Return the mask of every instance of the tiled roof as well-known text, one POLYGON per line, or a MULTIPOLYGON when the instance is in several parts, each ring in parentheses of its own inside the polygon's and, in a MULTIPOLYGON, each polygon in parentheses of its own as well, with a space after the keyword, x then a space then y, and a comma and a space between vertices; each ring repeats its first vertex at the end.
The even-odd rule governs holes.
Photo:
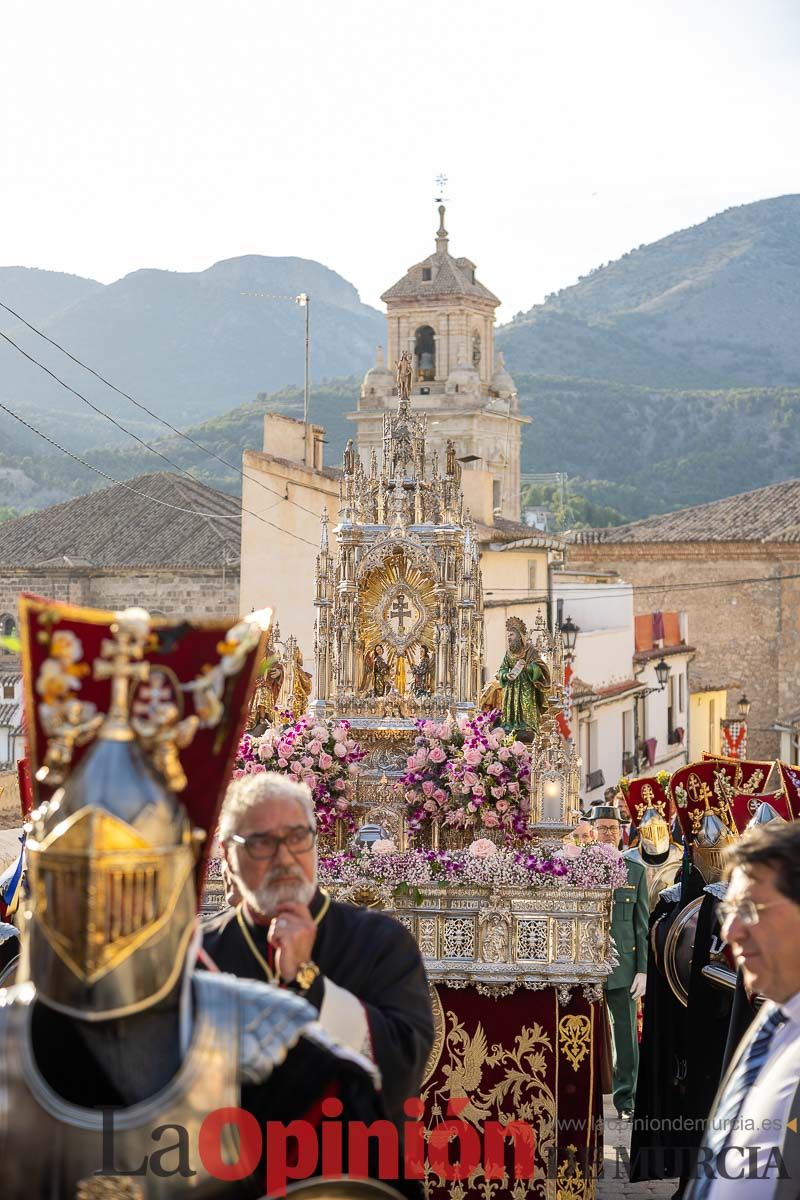
POLYGON ((496 517, 492 525, 476 523, 475 533, 479 543, 505 543, 504 549, 544 548, 561 549, 564 545, 564 541, 559 535, 545 534, 523 523, 504 518, 496 517), (517 547, 512 543, 521 543, 517 547))
POLYGON ((207 567, 239 565, 241 512, 238 499, 190 479, 166 471, 141 476, 95 492, 0 524, 0 566, 27 567, 47 566, 140 567, 150 566, 207 567))
POLYGON ((499 299, 482 284, 474 279, 474 264, 466 258, 455 258, 446 252, 437 252, 411 267, 404 276, 380 297, 387 304, 390 300, 415 298, 426 299, 461 296, 467 297, 471 296, 490 301, 494 305, 499 305, 499 299), (431 279, 424 281, 422 277, 423 267, 431 270, 431 279))
POLYGON ((611 528, 574 531, 564 536, 575 545, 604 544, 695 542, 739 542, 786 543, 800 542, 800 479, 795 479, 697 506, 611 528))

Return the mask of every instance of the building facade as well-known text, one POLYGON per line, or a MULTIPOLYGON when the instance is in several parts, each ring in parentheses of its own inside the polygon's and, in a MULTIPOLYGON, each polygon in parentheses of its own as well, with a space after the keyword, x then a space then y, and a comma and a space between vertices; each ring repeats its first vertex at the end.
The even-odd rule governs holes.
POLYGON ((651 637, 662 628, 650 613, 635 618, 632 585, 621 581, 598 582, 597 578, 582 578, 575 572, 555 572, 552 593, 559 625, 569 618, 578 629, 572 663, 570 728, 580 756, 582 801, 584 808, 602 802, 606 788, 615 787, 621 777, 663 771, 672 772, 688 760, 689 689, 688 667, 694 652, 686 639, 687 626, 685 614, 656 614, 670 618, 660 638, 651 637), (668 677, 662 687, 655 666, 663 660, 669 667, 668 677))
POLYGON ((18 595, 23 591, 70 603, 113 610, 139 605, 157 616, 223 619, 239 615, 240 503, 233 497, 179 475, 164 472, 142 476, 0 524, 0 623, 7 632, 16 627, 18 595))
POLYGON ((613 571, 633 585, 635 610, 642 613, 659 607, 686 611, 697 651, 691 667, 692 708, 690 730, 693 752, 700 744, 700 729, 713 727, 718 749, 720 719, 737 717, 737 702, 744 692, 752 704, 747 723, 747 754, 754 758, 795 760, 800 740, 800 481, 794 480, 619 527, 571 534, 568 557, 574 569, 613 571))

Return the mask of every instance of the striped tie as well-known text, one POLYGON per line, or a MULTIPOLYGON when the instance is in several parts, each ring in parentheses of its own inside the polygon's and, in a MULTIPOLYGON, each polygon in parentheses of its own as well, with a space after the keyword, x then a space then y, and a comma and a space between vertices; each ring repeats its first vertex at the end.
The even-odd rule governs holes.
MULTIPOLYGON (((775 1033, 787 1019, 786 1014, 779 1008, 775 1008, 764 1021, 748 1049, 742 1056, 722 1095, 716 1112, 711 1115, 701 1149, 705 1147, 711 1151, 711 1157, 705 1159, 711 1166, 734 1132, 733 1123, 740 1114, 746 1095, 758 1076, 768 1056, 771 1043, 775 1033)), ((691 1193, 692 1200, 704 1200, 716 1176, 704 1176, 696 1180, 691 1193)))

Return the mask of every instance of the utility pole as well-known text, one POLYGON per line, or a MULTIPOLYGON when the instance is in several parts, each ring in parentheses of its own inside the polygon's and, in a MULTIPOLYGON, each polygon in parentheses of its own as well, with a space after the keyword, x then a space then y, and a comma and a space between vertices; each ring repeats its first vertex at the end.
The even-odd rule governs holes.
POLYGON ((296 303, 305 309, 305 347, 304 370, 304 423, 308 422, 309 398, 309 371, 310 349, 310 332, 309 327, 310 305, 310 296, 306 293, 301 293, 296 298, 296 303))

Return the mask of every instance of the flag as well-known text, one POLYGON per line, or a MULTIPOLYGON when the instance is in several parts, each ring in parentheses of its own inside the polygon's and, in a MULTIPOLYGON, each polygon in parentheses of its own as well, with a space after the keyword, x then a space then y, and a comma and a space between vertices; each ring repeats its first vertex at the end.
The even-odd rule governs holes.
POLYGON ((21 847, 17 861, 11 864, 0 876, 0 920, 4 920, 17 910, 23 871, 26 833, 19 838, 21 847))

